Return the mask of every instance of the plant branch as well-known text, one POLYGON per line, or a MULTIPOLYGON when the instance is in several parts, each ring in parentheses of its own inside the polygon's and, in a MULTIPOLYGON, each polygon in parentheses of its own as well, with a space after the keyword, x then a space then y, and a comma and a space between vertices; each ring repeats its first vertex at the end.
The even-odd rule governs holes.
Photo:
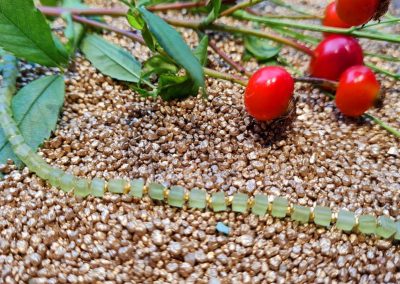
POLYGON ((251 76, 251 75, 243 66, 236 62, 227 54, 224 51, 217 47, 216 43, 212 40, 209 42, 209 46, 227 63, 236 70, 243 74, 244 74, 247 76, 251 76))
POLYGON ((245 87, 246 87, 248 82, 247 81, 246 79, 233 75, 225 73, 220 72, 215 70, 204 67, 203 69, 205 74, 210 77, 220 79, 226 80, 231 82, 239 84, 245 87))
POLYGON ((238 10, 243 9, 248 7, 253 6, 265 0, 249 0, 247 1, 241 2, 223 11, 219 16, 222 17, 227 16, 233 13, 238 10))
POLYGON ((282 19, 301 20, 309 20, 322 19, 323 17, 315 15, 287 15, 269 14, 265 14, 254 11, 254 9, 249 8, 243 9, 250 14, 257 16, 270 18, 277 19, 282 19))
POLYGON ((399 131, 392 127, 388 125, 384 122, 378 118, 370 114, 367 113, 363 115, 363 117, 373 121, 374 122, 380 126, 384 129, 398 138, 400 138, 400 131, 399 131))
POLYGON ((319 78, 309 77, 298 77, 294 78, 295 82, 306 83, 307 83, 324 88, 327 88, 332 90, 336 90, 338 83, 334 81, 319 78))
MULTIPOLYGON (((281 36, 257 30, 245 28, 235 27, 222 24, 211 24, 211 25, 204 27, 204 29, 222 31, 232 33, 236 33, 255 36, 257 37, 269 39, 276 42, 289 46, 311 56, 314 55, 313 51, 306 46, 299 43, 290 39, 282 37, 281 36)), ((195 30, 200 28, 200 22, 189 22, 181 20, 176 19, 166 18, 165 20, 172 25, 180 27, 190 28, 195 30)))
POLYGON ((374 33, 363 31, 359 31, 357 27, 348 28, 348 29, 330 27, 318 25, 305 24, 292 21, 284 21, 277 19, 271 19, 263 17, 252 15, 242 10, 233 13, 234 16, 240 19, 245 20, 262 23, 266 25, 273 26, 289 27, 297 29, 314 31, 319 32, 325 32, 339 34, 349 35, 361 38, 365 38, 396 43, 400 43, 400 37, 396 35, 391 34, 379 33, 374 33))

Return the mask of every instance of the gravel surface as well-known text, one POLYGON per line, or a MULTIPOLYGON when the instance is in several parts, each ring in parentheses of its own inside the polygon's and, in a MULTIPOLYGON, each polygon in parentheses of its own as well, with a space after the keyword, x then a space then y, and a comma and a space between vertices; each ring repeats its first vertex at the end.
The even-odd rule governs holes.
MULTIPOLYGON (((343 118, 323 93, 306 85, 296 85, 297 106, 295 118, 272 124, 261 124, 248 117, 242 104, 243 88, 232 83, 207 79, 209 98, 194 98, 179 102, 165 102, 142 99, 123 85, 99 74, 84 58, 79 57, 67 73, 67 95, 62 117, 54 136, 39 150, 50 163, 80 176, 95 177, 142 177, 169 185, 181 185, 188 188, 199 187, 212 191, 222 190, 230 194, 240 191, 252 194, 259 192, 288 197, 292 202, 311 206, 316 203, 337 209, 346 208, 357 212, 400 216, 400 143, 377 126, 364 121, 343 118)), ((334 228, 327 230, 286 220, 231 213, 215 213, 175 209, 146 199, 139 201, 126 196, 107 195, 102 199, 95 198, 79 199, 49 187, 26 169, 16 170, 11 164, 1 167, 7 174, 0 184, 0 283, 28 282, 35 283, 184 283, 307 283, 348 283, 400 282, 400 247, 390 242, 360 235, 342 233, 334 228), (231 234, 227 237, 214 230, 218 221, 230 226, 231 234)), ((395 127, 400 128, 400 83, 381 76, 383 85, 387 88, 385 106, 372 112, 395 127)), ((106 34, 106 38, 125 47, 143 62, 149 55, 148 49, 113 34, 106 34)), ((217 33, 218 44, 236 60, 240 61, 243 43, 217 33)), ((21 85, 54 71, 26 64, 21 66, 21 85)), ((400 57, 398 46, 362 40, 368 50, 400 57)), ((307 67, 307 58, 285 47, 281 54, 303 72, 307 67)), ((229 70, 225 63, 210 50, 210 67, 223 71, 229 70)), ((316 1, 290 1, 317 13, 323 3, 316 1)), ((368 57, 367 61, 394 71, 400 66, 368 57)), ((196 45, 197 35, 185 29, 184 34, 189 43, 196 45)), ((92 5, 113 6, 113 1, 88 1, 92 5)), ((127 28, 125 21, 107 18, 112 24, 127 28)), ((244 65, 252 72, 258 67, 252 60, 244 65)), ((289 13, 281 8, 275 12, 289 13)), ((268 5, 265 11, 274 12, 268 5)))

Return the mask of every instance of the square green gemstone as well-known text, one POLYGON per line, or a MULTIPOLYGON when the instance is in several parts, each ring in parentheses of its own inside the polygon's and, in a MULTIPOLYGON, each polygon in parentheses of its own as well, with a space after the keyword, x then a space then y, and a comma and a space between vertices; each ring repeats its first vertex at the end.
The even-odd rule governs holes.
POLYGON ((182 208, 185 202, 184 198, 185 192, 184 188, 179 186, 174 186, 172 187, 171 188, 168 197, 168 204, 172 206, 182 208))
POLYGON ((378 219, 378 225, 376 230, 376 234, 381 237, 386 239, 390 238, 395 234, 397 230, 395 222, 390 218, 386 216, 380 216, 378 219))
POLYGON ((332 212, 330 208, 328 207, 320 206, 316 206, 314 210, 314 223, 320 226, 327 227, 329 227, 331 223, 332 219, 332 212))
POLYGON ((227 210, 227 204, 226 206, 225 196, 223 192, 218 192, 213 194, 212 193, 211 202, 212 208, 214 212, 218 212, 227 210))
POLYGON ((92 195, 98 197, 103 197, 104 195, 105 189, 105 185, 106 185, 105 181, 99 178, 94 178, 92 181, 90 186, 91 192, 92 195))
POLYGON ((363 215, 359 217, 359 224, 358 228, 361 233, 366 234, 373 234, 376 232, 377 222, 376 218, 374 216, 370 215, 363 215))
POLYGON ((297 221, 301 223, 308 223, 310 218, 310 212, 311 214, 310 208, 304 206, 298 205, 294 205, 293 207, 293 211, 291 215, 291 219, 295 221, 297 221))
POLYGON ((129 194, 134 197, 138 198, 142 198, 143 197, 144 181, 143 179, 135 179, 130 182, 130 192, 129 194))
POLYGON ((127 188, 128 183, 126 180, 122 179, 113 179, 108 182, 108 191, 112 193, 123 194, 125 191, 126 186, 127 188))
POLYGON ((399 221, 397 222, 396 223, 396 233, 394 237, 395 240, 400 241, 400 221, 399 221))
POLYGON ((267 213, 268 205, 268 199, 267 195, 260 194, 256 194, 254 197, 254 203, 252 207, 252 213, 259 216, 263 216, 267 213))
POLYGON ((356 223, 355 214, 352 212, 345 210, 344 211, 343 209, 339 211, 337 220, 336 225, 337 228, 346 232, 347 232, 351 231, 354 227, 356 223))
POLYGON ((286 216, 288 208, 288 200, 285 198, 280 197, 276 197, 272 203, 272 207, 271 214, 273 217, 282 218, 283 218, 286 216))
POLYGON ((76 179, 73 175, 68 173, 65 173, 61 176, 60 181, 60 185, 61 189, 65 192, 69 192, 73 190, 75 186, 76 180, 76 179))
POLYGON ((248 204, 247 206, 248 200, 248 194, 238 193, 233 196, 232 207, 232 211, 241 213, 245 213, 247 210, 248 204))
POLYGON ((206 192, 203 190, 197 189, 193 189, 190 191, 189 200, 189 207, 191 208, 195 208, 202 209, 206 208, 206 192))
POLYGON ((150 198, 156 200, 160 200, 160 201, 164 200, 164 186, 158 183, 150 183, 149 186, 149 194, 150 198))
POLYGON ((85 197, 89 195, 90 193, 90 182, 88 179, 80 178, 76 181, 75 185, 74 194, 77 196, 85 197))

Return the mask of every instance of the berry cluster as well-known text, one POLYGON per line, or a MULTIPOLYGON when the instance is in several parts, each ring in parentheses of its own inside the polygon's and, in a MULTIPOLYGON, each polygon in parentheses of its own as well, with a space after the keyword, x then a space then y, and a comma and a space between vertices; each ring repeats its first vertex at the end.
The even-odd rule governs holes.
MULTIPOLYGON (((324 34, 325 38, 318 44, 310 61, 309 70, 311 76, 317 78, 333 81, 338 81, 335 100, 337 108, 346 116, 357 117, 363 114, 377 102, 380 96, 380 85, 372 71, 363 65, 364 61, 363 51, 357 39, 349 36, 334 34, 324 34)), ((244 98, 245 106, 249 114, 259 121, 268 121, 281 117, 286 113, 292 99, 295 81, 287 71, 280 67, 264 67, 253 74, 246 89, 244 98)), ((375 19, 382 13, 379 0, 337 0, 326 7, 324 19, 322 21, 323 25, 333 27, 346 28, 367 23, 370 19, 375 19)))

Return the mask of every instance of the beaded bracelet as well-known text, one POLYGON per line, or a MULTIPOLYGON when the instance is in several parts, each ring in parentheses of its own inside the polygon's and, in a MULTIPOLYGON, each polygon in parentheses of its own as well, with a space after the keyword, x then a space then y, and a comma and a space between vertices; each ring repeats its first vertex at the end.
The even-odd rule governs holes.
POLYGON ((174 186, 167 188, 161 184, 152 182, 146 184, 142 178, 129 181, 122 179, 112 179, 108 181, 97 178, 92 180, 78 177, 49 165, 25 143, 25 140, 12 117, 10 102, 15 89, 17 74, 16 58, 7 54, 3 58, 4 62, 3 75, 3 85, 0 89, 0 124, 15 153, 31 171, 41 178, 47 181, 53 186, 59 188, 65 192, 72 192, 77 196, 83 197, 92 196, 101 197, 107 192, 118 194, 128 194, 133 197, 140 199, 147 195, 153 200, 165 202, 171 206, 181 208, 186 207, 203 210, 209 209, 218 212, 230 210, 234 212, 245 214, 250 212, 255 215, 262 217, 268 214, 276 218, 284 218, 288 216, 294 221, 301 223, 313 222, 317 225, 328 228, 334 224, 339 229, 346 232, 356 231, 367 235, 374 234, 385 239, 392 239, 400 242, 400 221, 396 222, 387 216, 376 217, 372 215, 365 215, 357 216, 352 212, 342 209, 335 213, 329 207, 320 206, 308 207, 290 203, 286 198, 269 196, 262 194, 252 196, 242 193, 237 193, 231 196, 225 196, 225 192, 208 193, 204 190, 194 189, 188 190, 179 186, 174 186))

